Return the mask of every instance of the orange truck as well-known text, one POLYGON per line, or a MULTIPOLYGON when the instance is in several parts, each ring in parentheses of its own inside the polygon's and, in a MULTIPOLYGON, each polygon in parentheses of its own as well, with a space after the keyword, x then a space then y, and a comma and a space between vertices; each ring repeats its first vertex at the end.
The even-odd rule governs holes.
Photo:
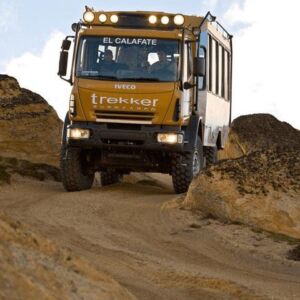
POLYGON ((109 185, 121 181, 124 174, 135 172, 157 172, 171 174, 175 193, 186 193, 193 178, 205 167, 216 162, 218 149, 222 149, 226 140, 231 120, 232 78, 232 37, 216 20, 209 12, 203 17, 157 12, 105 12, 87 8, 82 20, 71 25, 75 34, 64 39, 61 50, 58 75, 73 86, 69 101, 69 110, 65 119, 62 139, 61 160, 62 183, 67 191, 77 191, 91 188, 96 172, 100 172, 102 185, 109 185))

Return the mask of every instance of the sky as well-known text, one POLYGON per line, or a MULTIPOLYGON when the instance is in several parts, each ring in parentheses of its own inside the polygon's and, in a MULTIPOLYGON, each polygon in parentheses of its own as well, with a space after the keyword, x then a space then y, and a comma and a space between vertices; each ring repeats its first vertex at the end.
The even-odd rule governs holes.
POLYGON ((300 9, 300 0, 193 0, 187 1, 177 0, 151 1, 141 0, 87 1, 75 0, 55 0, 49 1, 25 0, 0 0, 0 73, 8 74, 17 78, 21 86, 33 90, 41 95, 55 108, 62 120, 67 110, 71 87, 57 76, 59 53, 62 39, 67 35, 72 34, 70 25, 81 18, 85 5, 101 10, 153 10, 189 14, 204 15, 209 9, 217 18, 234 36, 233 118, 242 115, 256 113, 269 113, 281 120, 288 122, 300 130, 300 94, 296 92, 300 79, 300 50, 298 13, 300 9))

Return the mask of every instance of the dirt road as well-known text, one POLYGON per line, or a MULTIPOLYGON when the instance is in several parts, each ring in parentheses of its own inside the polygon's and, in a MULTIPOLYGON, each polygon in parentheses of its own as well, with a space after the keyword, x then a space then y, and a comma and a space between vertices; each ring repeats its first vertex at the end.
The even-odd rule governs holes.
POLYGON ((40 182, 19 178, 10 186, 1 187, 0 210, 28 224, 38 232, 91 261, 99 269, 109 274, 139 299, 181 299, 300 299, 300 263, 285 260, 286 251, 291 247, 285 243, 273 241, 262 233, 255 233, 249 229, 238 225, 225 225, 213 220, 203 219, 198 215, 192 215, 190 211, 180 209, 180 197, 174 195, 169 177, 157 175, 151 177, 136 175, 127 178, 125 183, 108 187, 95 186, 92 190, 75 193, 65 193, 60 184, 49 182, 40 182))

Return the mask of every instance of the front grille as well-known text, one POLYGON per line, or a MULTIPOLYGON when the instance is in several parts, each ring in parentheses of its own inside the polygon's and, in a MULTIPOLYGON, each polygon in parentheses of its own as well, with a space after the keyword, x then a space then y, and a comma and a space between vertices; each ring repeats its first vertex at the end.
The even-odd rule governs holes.
POLYGON ((95 110, 96 121, 99 122, 115 123, 140 124, 152 124, 152 120, 154 117, 154 113, 150 112, 146 112, 124 111, 105 111, 97 110, 96 112, 95 110))
POLYGON ((107 124, 107 126, 108 129, 121 130, 131 130, 140 131, 142 127, 141 125, 133 124, 120 124, 111 123, 107 124))

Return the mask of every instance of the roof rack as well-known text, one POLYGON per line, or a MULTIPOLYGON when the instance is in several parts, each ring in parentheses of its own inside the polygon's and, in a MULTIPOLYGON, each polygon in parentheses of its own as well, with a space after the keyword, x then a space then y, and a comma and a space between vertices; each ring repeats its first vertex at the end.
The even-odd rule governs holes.
POLYGON ((207 13, 200 24, 199 27, 200 32, 201 32, 201 28, 203 24, 207 21, 213 23, 217 30, 222 32, 223 36, 228 39, 232 39, 233 37, 232 33, 231 35, 218 21, 215 20, 217 19, 216 16, 212 15, 210 11, 207 12, 207 13))

